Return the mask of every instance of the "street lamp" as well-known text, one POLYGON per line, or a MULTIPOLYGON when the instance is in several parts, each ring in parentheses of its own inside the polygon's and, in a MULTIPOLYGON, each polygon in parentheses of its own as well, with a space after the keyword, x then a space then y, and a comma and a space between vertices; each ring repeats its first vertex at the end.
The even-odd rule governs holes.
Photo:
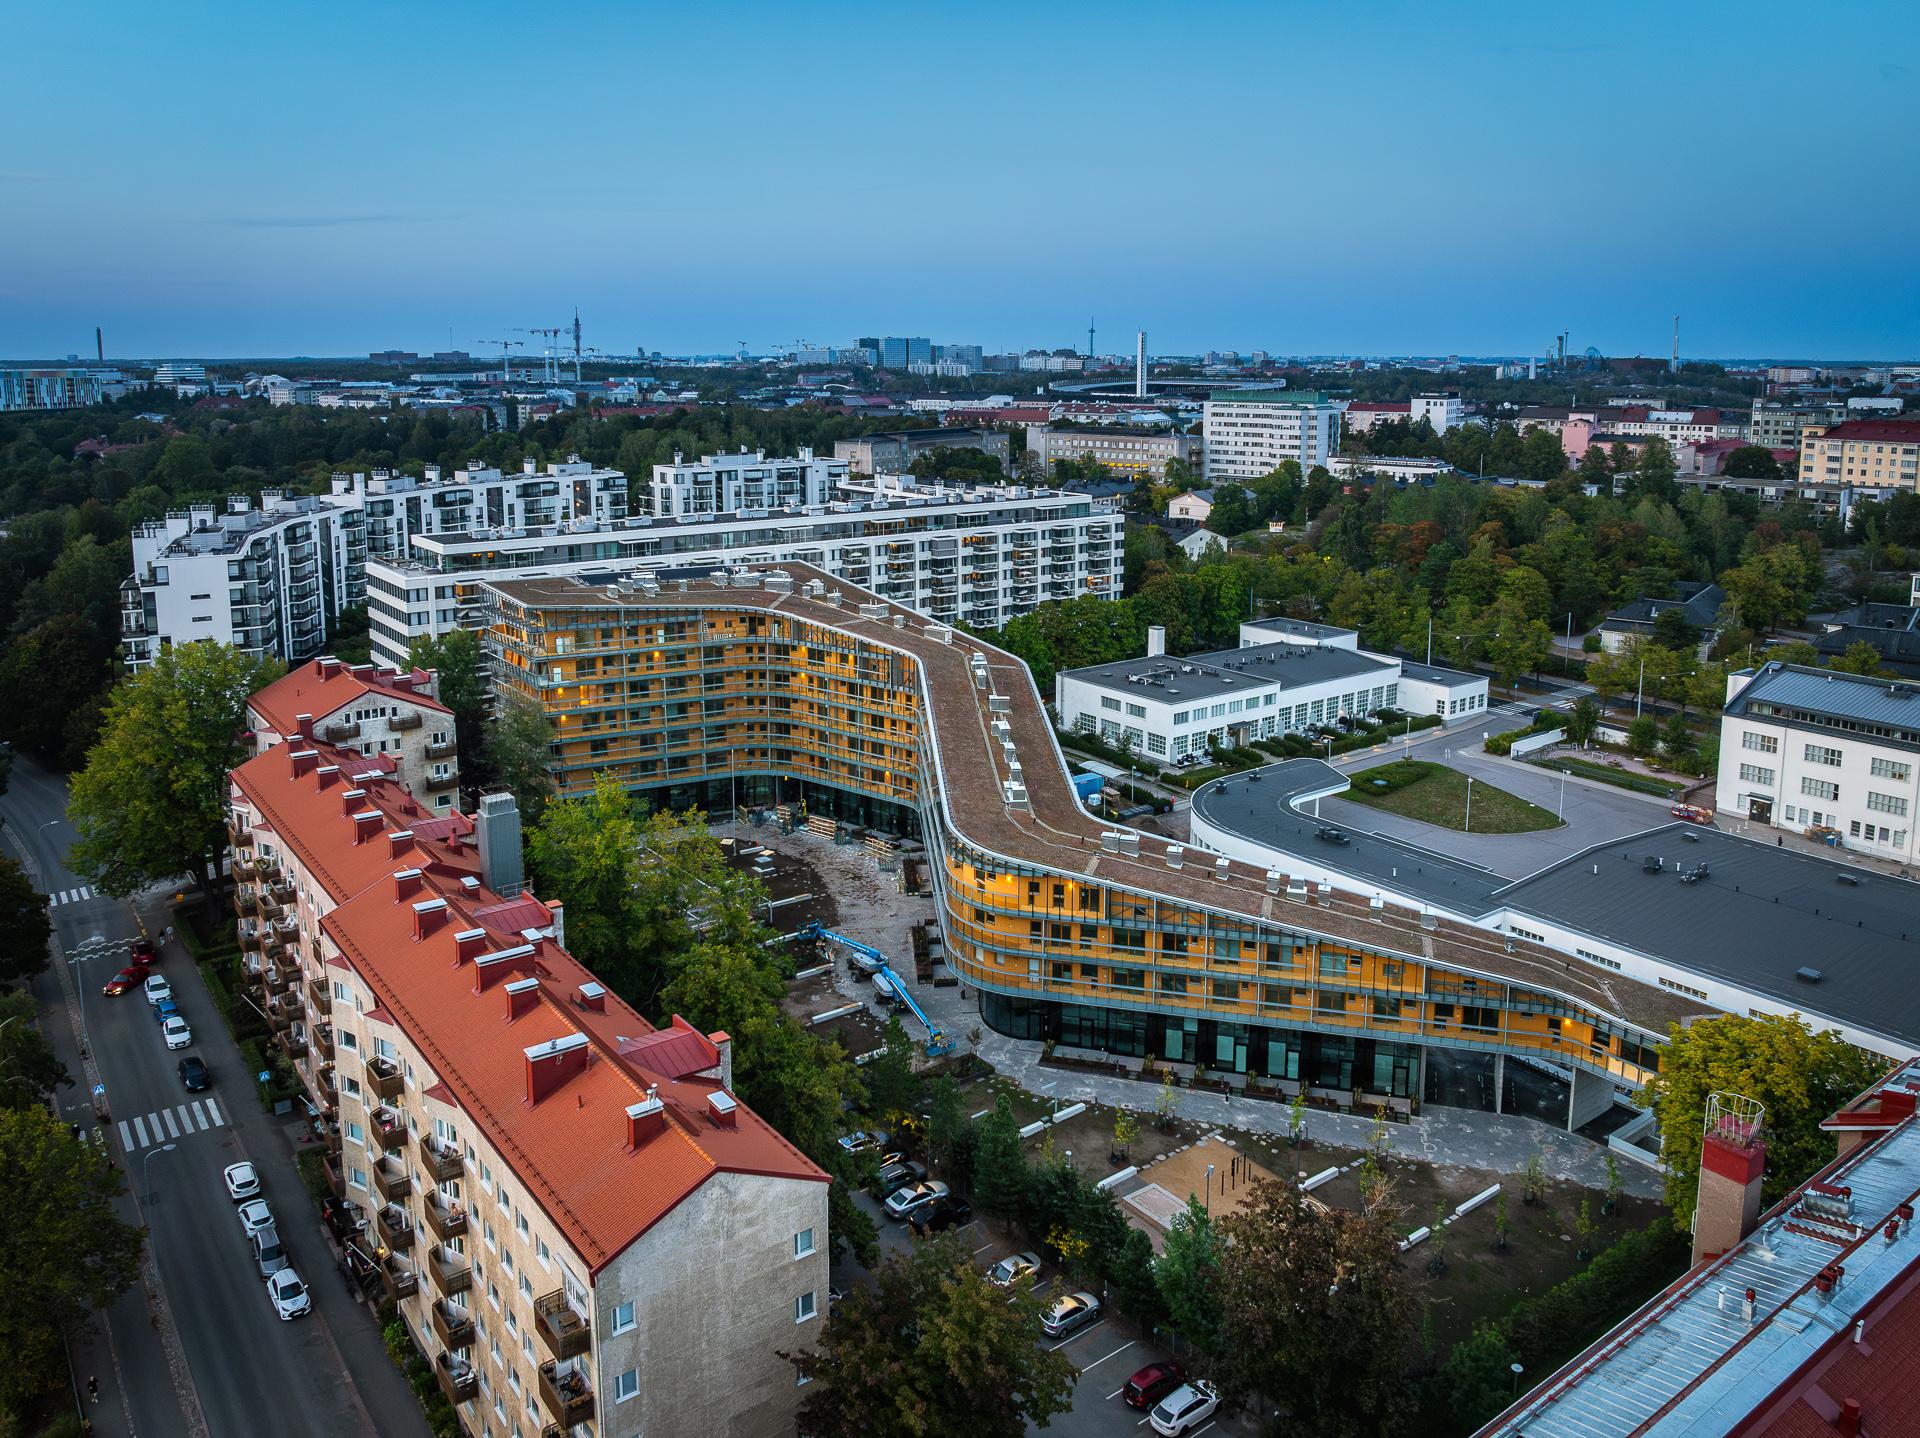
POLYGON ((143 1159, 141 1185, 146 1203, 153 1202, 153 1195, 150 1185, 150 1162, 156 1154, 174 1151, 178 1145, 172 1141, 148 1150, 143 1159))
POLYGON ((1471 801, 1473 778, 1470 774, 1467 780, 1464 832, 1471 832, 1471 801))
POLYGON ((1510 1370, 1513 1376, 1513 1397, 1517 1400, 1521 1375, 1524 1371, 1523 1365, 1517 1361, 1510 1364, 1510 1370))

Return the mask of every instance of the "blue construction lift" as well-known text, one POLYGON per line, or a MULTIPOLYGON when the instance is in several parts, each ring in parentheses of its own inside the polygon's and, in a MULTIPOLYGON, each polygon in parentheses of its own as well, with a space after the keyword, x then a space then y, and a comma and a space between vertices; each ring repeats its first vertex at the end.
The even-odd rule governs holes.
POLYGON ((873 978, 887 980, 882 992, 890 991, 913 1015, 927 1031, 926 1051, 931 1058, 952 1052, 955 1043, 930 1018, 914 999, 903 980, 893 971, 884 954, 873 947, 812 922, 795 931, 794 938, 821 941, 847 951, 854 965, 873 978))

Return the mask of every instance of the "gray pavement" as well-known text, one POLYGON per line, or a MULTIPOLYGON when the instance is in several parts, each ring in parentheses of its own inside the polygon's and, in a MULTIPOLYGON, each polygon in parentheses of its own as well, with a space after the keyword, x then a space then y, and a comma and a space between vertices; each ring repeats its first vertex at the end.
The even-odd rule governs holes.
MULTIPOLYGON (((127 945, 144 927, 161 927, 169 890, 130 904, 90 894, 55 904, 56 962, 33 985, 46 1033, 72 1074, 90 1079, 57 1096, 61 1115, 88 1128, 130 1178, 122 1215, 150 1230, 145 1279, 76 1335, 72 1355, 79 1379, 97 1377, 101 1401, 88 1413, 99 1433, 241 1438, 267 1431, 292 1435, 381 1434, 385 1438, 423 1438, 428 1431, 418 1403, 387 1356, 372 1316, 351 1299, 334 1268, 334 1256, 292 1160, 294 1141, 284 1122, 262 1113, 250 1076, 182 945, 168 945, 161 964, 195 1039, 189 1050, 209 1063, 215 1082, 207 1094, 186 1094, 150 1009, 137 992, 106 999, 99 988, 126 960, 127 945), (222 1168, 243 1158, 254 1161, 294 1263, 313 1291, 314 1312, 292 1324, 275 1321, 221 1182, 222 1168), (91 1083, 103 1084, 111 1121, 92 1128, 91 1083)), ((73 895, 84 885, 63 863, 72 834, 64 819, 66 783, 20 757, 0 809, 10 847, 28 862, 42 891, 73 895)))

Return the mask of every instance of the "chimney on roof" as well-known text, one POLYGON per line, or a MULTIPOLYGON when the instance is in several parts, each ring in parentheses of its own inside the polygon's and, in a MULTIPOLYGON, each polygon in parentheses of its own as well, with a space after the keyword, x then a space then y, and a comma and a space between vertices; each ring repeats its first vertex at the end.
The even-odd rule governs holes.
POLYGON ((582 984, 577 991, 576 1002, 579 1008, 598 1013, 606 1013, 606 990, 599 982, 589 981, 582 984))
POLYGON ((537 1006, 541 981, 536 977, 528 977, 511 981, 505 985, 508 1006, 507 1017, 510 1022, 537 1006))
POLYGON ((1857 1399, 1850 1397, 1842 1401, 1835 1420, 1835 1428, 1842 1438, 1859 1438, 1862 1419, 1862 1407, 1857 1399))
POLYGON ((545 904, 550 913, 550 923, 553 933, 553 942, 560 948, 565 949, 564 902, 559 900, 547 900, 545 904))
POLYGON ((412 830, 388 831, 387 837, 390 847, 390 857, 399 857, 412 851, 416 847, 412 830))
POLYGON ((292 751, 290 757, 293 776, 299 777, 313 771, 318 763, 318 754, 309 748, 292 751))
POLYGON ((316 792, 323 792, 340 779, 340 770, 338 765, 329 764, 319 766, 316 770, 316 792))
POLYGON ((445 898, 436 897, 412 904, 413 920, 413 933, 415 941, 423 941, 447 922, 448 908, 445 898))
POLYGON ((547 1042, 524 1049, 527 1098, 529 1105, 537 1105, 542 1099, 556 1090, 570 1077, 586 1069, 590 1044, 585 1034, 571 1033, 547 1042))
POLYGON ((394 871, 395 901, 407 900, 420 891, 423 885, 423 873, 417 868, 409 868, 394 871))
POLYGON ((1159 657, 1165 655, 1166 629, 1163 625, 1148 626, 1146 638, 1146 657, 1159 657))
POLYGON ((343 791, 342 800, 342 814, 351 817, 358 810, 359 803, 366 797, 366 790, 356 786, 343 791))
POLYGON ((729 1033, 723 1030, 707 1034, 708 1041, 713 1044, 718 1052, 718 1075, 720 1083, 730 1091, 733 1085, 733 1042, 729 1033))
POLYGON ((524 974, 535 968, 535 947, 530 944, 521 944, 508 949, 479 955, 475 960, 475 992, 484 992, 502 980, 510 978, 517 974, 524 974))
POLYGON ((313 741, 314 733, 314 717, 310 714, 301 714, 296 716, 296 731, 299 737, 309 742, 313 741))
POLYGON ((524 888, 524 873, 522 865, 521 826, 516 801, 511 793, 497 792, 481 795, 475 822, 484 879, 488 887, 504 897, 515 897, 524 888))
POLYGON ((376 810, 365 810, 351 815, 355 828, 354 841, 356 845, 366 841, 383 828, 383 816, 376 810))
POLYGON ((1697 1265, 1705 1255, 1726 1253, 1753 1231, 1759 1219, 1766 1150, 1762 1135, 1764 1107, 1756 1101, 1734 1093, 1714 1092, 1708 1100, 1693 1228, 1692 1261, 1697 1265))
POLYGON ((708 1116, 716 1127, 731 1129, 737 1128, 737 1102, 723 1087, 710 1093, 707 1102, 708 1116))
POLYGON ((344 666, 338 659, 330 656, 324 656, 317 660, 315 665, 317 673, 322 680, 330 679, 341 672, 344 666))
POLYGON ((663 1102, 657 1097, 657 1088, 649 1087, 646 1098, 641 1102, 628 1107, 625 1111, 627 1148, 636 1150, 643 1146, 648 1139, 664 1130, 666 1123, 663 1102))
POLYGON ((487 931, 483 928, 472 928, 455 934, 455 966, 471 961, 484 951, 488 936, 487 931))

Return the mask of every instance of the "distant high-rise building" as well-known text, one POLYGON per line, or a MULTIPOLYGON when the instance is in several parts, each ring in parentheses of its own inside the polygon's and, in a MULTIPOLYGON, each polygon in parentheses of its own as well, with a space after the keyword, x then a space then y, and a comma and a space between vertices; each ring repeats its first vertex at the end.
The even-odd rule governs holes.
POLYGON ((1206 484, 1259 479, 1287 459, 1298 461, 1303 471, 1325 463, 1338 441, 1341 410, 1321 393, 1280 389, 1217 391, 1205 403, 1203 413, 1204 470, 1206 484))
POLYGON ((105 397, 105 378, 85 368, 0 368, 0 411, 45 410, 75 408, 100 403, 105 397))
POLYGON ((904 369, 914 363, 931 363, 933 358, 931 341, 924 337, 885 337, 879 342, 880 364, 885 368, 904 369))

